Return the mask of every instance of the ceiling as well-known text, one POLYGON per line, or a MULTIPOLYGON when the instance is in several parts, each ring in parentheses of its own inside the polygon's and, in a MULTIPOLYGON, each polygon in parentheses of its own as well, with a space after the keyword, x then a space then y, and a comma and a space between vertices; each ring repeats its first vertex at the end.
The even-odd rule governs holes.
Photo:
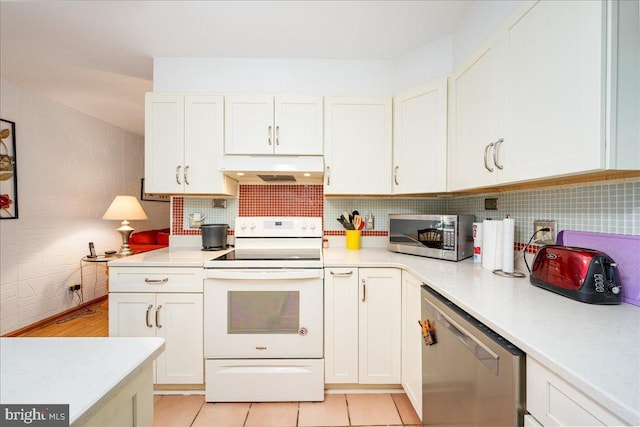
POLYGON ((144 92, 152 90, 153 57, 305 58, 310 59, 395 59, 452 32, 474 0, 372 1, 59 1, 2 1, 0 5, 0 72, 3 79, 133 133, 142 135, 144 128, 144 92))

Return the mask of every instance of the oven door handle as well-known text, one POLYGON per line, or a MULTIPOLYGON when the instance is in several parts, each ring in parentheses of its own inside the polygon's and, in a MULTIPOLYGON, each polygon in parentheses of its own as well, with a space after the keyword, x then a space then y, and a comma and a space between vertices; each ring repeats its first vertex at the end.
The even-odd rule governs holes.
POLYGON ((205 275, 207 279, 245 280, 289 280, 312 279, 318 279, 322 278, 322 270, 301 269, 291 270, 235 270, 215 269, 205 270, 205 275))

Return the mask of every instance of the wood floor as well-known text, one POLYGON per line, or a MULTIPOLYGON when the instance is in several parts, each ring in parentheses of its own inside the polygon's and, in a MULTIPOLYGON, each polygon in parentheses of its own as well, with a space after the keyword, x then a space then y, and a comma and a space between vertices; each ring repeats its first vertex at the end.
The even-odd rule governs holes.
POLYGON ((104 302, 100 301, 87 307, 61 318, 16 335, 20 337, 108 337, 108 308, 103 308, 104 302))

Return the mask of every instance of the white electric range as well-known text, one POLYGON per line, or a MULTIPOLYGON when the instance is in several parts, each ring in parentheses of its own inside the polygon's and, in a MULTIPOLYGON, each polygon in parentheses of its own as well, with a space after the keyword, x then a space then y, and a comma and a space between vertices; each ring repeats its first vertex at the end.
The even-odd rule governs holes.
POLYGON ((205 263, 204 310, 205 390, 206 400, 211 402, 232 401, 324 401, 323 316, 322 217, 240 217, 235 220, 235 249, 205 263))

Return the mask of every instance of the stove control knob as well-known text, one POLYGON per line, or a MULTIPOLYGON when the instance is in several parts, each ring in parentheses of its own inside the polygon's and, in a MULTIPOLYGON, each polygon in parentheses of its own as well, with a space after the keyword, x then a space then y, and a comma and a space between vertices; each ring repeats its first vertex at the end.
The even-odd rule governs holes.
POLYGON ((247 226, 245 222, 243 222, 242 224, 241 222, 240 228, 243 230, 245 230, 247 226))
POLYGON ((315 224, 316 223, 312 222, 310 224, 310 229, 313 230, 316 228, 315 224))
POLYGON ((610 290, 614 295, 618 295, 620 292, 621 291, 620 286, 612 286, 610 289, 610 290))
POLYGON ((306 230, 307 226, 306 223, 302 222, 301 225, 302 230, 306 230))
POLYGON ((250 228, 252 230, 254 230, 256 228, 256 224, 255 223, 251 223, 250 228))

